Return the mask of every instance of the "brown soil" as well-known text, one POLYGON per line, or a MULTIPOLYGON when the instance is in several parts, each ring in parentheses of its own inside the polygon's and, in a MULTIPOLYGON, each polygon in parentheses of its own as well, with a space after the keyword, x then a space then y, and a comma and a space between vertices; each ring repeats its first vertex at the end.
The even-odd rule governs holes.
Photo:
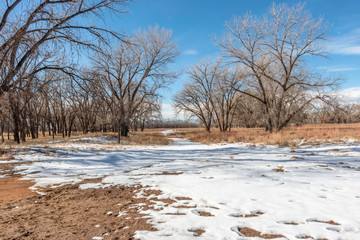
POLYGON ((257 237, 265 239, 272 239, 285 237, 285 236, 278 234, 263 234, 260 232, 250 228, 245 227, 243 228, 238 228, 238 231, 246 237, 257 237))
POLYGON ((0 204, 6 202, 17 199, 27 197, 33 195, 37 194, 33 192, 28 188, 34 185, 34 182, 29 180, 20 180, 20 177, 16 176, 12 177, 4 178, 0 178, 0 204))
POLYGON ((175 197, 176 200, 192 200, 192 198, 188 197, 175 197))
POLYGON ((333 225, 342 225, 338 223, 333 221, 333 220, 328 221, 314 220, 310 220, 310 222, 315 222, 328 224, 333 225))
POLYGON ((199 237, 205 232, 204 230, 200 229, 189 229, 188 231, 193 233, 194 236, 199 237))
POLYGON ((183 209, 191 208, 195 208, 198 206, 196 205, 191 206, 193 205, 181 205, 179 206, 174 206, 174 208, 181 208, 179 209, 185 208, 183 209))
POLYGON ((208 207, 214 209, 219 210, 220 208, 212 206, 210 206, 208 207))
MULTIPOLYGON (((31 164, 31 162, 10 162, 6 163, 0 163, 0 175, 6 175, 0 179, 0 204, 9 201, 37 194, 33 192, 28 188, 34 185, 34 182, 29 180, 21 180, 21 175, 19 175, 19 171, 14 171, 14 167, 18 165, 31 164)), ((2 155, 0 160, 5 161, 14 159, 12 155, 2 155)))
POLYGON ((212 213, 204 211, 197 211, 200 216, 211 217, 209 216, 214 216, 212 213))
POLYGON ((285 171, 283 166, 279 166, 276 168, 272 169, 272 171, 279 172, 284 172, 285 171))
POLYGON ((177 212, 175 213, 165 213, 165 215, 187 215, 184 213, 177 212))
POLYGON ((234 217, 238 217, 241 218, 239 217, 245 218, 243 217, 248 218, 253 217, 257 217, 264 214, 264 212, 258 211, 253 213, 247 214, 236 214, 230 215, 234 217))
POLYGON ((136 230, 156 230, 147 221, 146 216, 138 213, 139 206, 136 204, 145 203, 150 209, 153 203, 143 198, 134 198, 135 192, 142 188, 132 186, 128 187, 120 186, 101 189, 92 189, 80 190, 77 185, 71 185, 52 190, 47 190, 45 196, 37 195, 0 204, 0 225, 2 229, 0 232, 0 239, 91 239, 94 237, 102 237, 105 239, 132 239, 136 230), (127 212, 119 217, 119 212, 127 212))
POLYGON ((284 222, 284 224, 289 225, 299 225, 299 223, 293 222, 284 222))

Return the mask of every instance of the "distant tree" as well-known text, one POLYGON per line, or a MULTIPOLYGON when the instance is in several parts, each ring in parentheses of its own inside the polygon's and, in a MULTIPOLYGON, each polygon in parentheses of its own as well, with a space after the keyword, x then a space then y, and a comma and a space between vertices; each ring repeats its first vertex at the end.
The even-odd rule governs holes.
POLYGON ((94 68, 96 72, 96 81, 93 85, 97 85, 97 89, 103 96, 103 98, 112 109, 113 115, 118 123, 119 137, 120 142, 120 136, 128 136, 131 124, 138 111, 146 101, 157 98, 160 89, 168 85, 177 75, 168 69, 168 64, 173 62, 178 55, 177 44, 171 38, 172 32, 158 27, 150 28, 146 31, 139 31, 118 46, 107 55, 101 54, 94 58, 94 68))
POLYGON ((191 79, 189 83, 185 85, 184 89, 177 94, 174 99, 175 107, 178 113, 183 112, 189 117, 195 117, 199 119, 205 127, 209 132, 214 121, 221 131, 225 131, 230 130, 234 117, 236 107, 240 99, 240 95, 237 90, 241 88, 242 80, 246 74, 238 68, 233 69, 227 68, 222 64, 221 59, 213 63, 209 62, 204 62, 193 66, 188 69, 188 74, 191 79))
POLYGON ((221 39, 216 40, 217 44, 222 48, 226 57, 234 63, 242 66, 248 70, 251 75, 245 82, 246 87, 240 88, 239 92, 248 96, 262 105, 266 115, 266 129, 271 132, 280 130, 289 124, 293 118, 315 100, 324 98, 325 91, 337 86, 338 79, 327 78, 310 68, 306 62, 309 56, 322 56, 322 45, 326 37, 326 26, 321 18, 315 21, 305 9, 303 4, 298 4, 292 7, 285 4, 273 4, 267 15, 261 18, 248 14, 242 17, 235 17, 230 23, 226 24, 227 34, 221 39))
POLYGON ((184 88, 174 96, 174 106, 177 113, 184 113, 187 118, 191 118, 196 117, 202 124, 209 133, 213 124, 214 116, 214 111, 211 98, 214 86, 215 78, 218 71, 219 65, 211 66, 207 64, 199 64, 195 65, 188 69, 188 73, 190 77, 191 81, 185 84, 184 88))

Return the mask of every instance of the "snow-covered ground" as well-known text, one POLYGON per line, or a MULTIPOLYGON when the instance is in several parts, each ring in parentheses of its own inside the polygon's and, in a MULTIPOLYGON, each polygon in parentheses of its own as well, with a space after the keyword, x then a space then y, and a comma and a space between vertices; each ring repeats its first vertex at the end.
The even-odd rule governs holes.
POLYGON ((40 147, 31 148, 30 151, 17 154, 14 161, 34 161, 30 164, 18 165, 15 170, 23 170, 24 178, 36 180, 35 188, 47 185, 75 183, 88 178, 105 177, 101 183, 82 184, 82 188, 106 186, 117 184, 140 184, 149 188, 163 190, 162 198, 189 197, 166 206, 156 203, 164 209, 160 211, 149 210, 145 212, 151 216, 151 221, 159 231, 151 232, 137 232, 136 237, 143 239, 255 239, 243 237, 238 228, 252 228, 264 234, 280 234, 289 239, 300 239, 311 236, 315 239, 360 239, 360 145, 356 143, 306 146, 294 150, 272 146, 263 146, 255 147, 248 144, 220 144, 206 145, 175 138, 173 143, 167 146, 141 147, 129 147, 125 150, 94 150, 94 145, 100 149, 98 141, 93 140, 77 145, 54 146, 44 149, 40 147), (194 236, 192 230, 200 230, 206 231, 199 237, 194 236), (214 216, 202 216, 202 211, 214 216), (164 172, 179 174, 160 174, 164 172), (334 222, 340 225, 329 224, 334 222))

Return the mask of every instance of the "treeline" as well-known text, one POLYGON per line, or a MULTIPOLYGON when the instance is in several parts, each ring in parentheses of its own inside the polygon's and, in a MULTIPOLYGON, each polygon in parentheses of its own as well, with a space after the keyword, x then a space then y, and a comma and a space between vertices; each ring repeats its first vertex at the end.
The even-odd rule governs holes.
POLYGON ((233 126, 256 127, 264 127, 268 132, 279 131, 290 124, 344 122, 359 122, 359 104, 344 104, 339 101, 336 91, 341 82, 340 79, 310 67, 308 60, 314 56, 321 57, 325 55, 322 50, 325 45, 327 26, 321 18, 315 19, 304 8, 303 3, 292 6, 284 4, 273 4, 270 8, 267 15, 261 18, 250 14, 240 17, 236 17, 226 24, 226 33, 221 37, 215 38, 215 42, 221 50, 221 57, 215 60, 211 59, 204 60, 188 69, 189 80, 181 91, 174 98, 174 104, 178 113, 184 113, 187 117, 198 119, 208 132, 213 127, 217 127, 222 131, 229 131, 233 126))
POLYGON ((154 129, 158 129, 169 128, 173 129, 180 128, 198 128, 201 126, 196 122, 192 121, 178 120, 150 120, 145 123, 145 128, 154 129))
MULTIPOLYGON (((142 130, 146 127, 156 128, 173 127, 197 127, 194 122, 161 122, 161 104, 159 90, 171 84, 178 75, 168 67, 179 54, 176 42, 171 39, 172 32, 155 26, 125 36, 107 28, 103 21, 108 14, 125 14, 129 0, 85 0, 81 1, 65 0, 59 1, 41 0, 37 1, 19 0, 9 0, 0 2, 0 133, 2 138, 13 136, 15 143, 46 135, 70 137, 74 131, 89 132, 117 132, 119 141, 121 136, 128 136, 130 130, 142 130)), ((311 56, 323 56, 322 48, 326 35, 326 26, 321 19, 314 20, 301 4, 291 7, 282 4, 271 7, 267 16, 260 18, 249 15, 235 18, 226 25, 226 34, 214 40, 221 50, 222 58, 202 61, 188 69, 189 80, 184 87, 174 98, 176 111, 185 113, 189 118, 196 118, 209 132, 212 127, 217 127, 222 131, 229 131, 233 126, 263 127, 268 131, 279 131, 290 124, 317 123, 347 123, 359 121, 359 105, 341 103, 334 93, 340 82, 337 78, 332 77, 311 68, 307 61, 311 56)))
POLYGON ((154 26, 145 31, 139 31, 111 50, 95 53, 87 68, 77 69, 70 74, 55 70, 45 70, 30 79, 24 78, 17 82, 17 87, 3 94, 2 99, 2 118, 1 125, 2 133, 11 131, 16 142, 25 141, 27 137, 38 138, 40 133, 43 137, 48 134, 54 136, 60 134, 64 137, 70 137, 73 131, 81 131, 85 134, 89 132, 117 132, 120 142, 120 136, 128 136, 130 129, 139 130, 144 130, 145 124, 153 120, 161 120, 161 104, 158 93, 159 89, 168 85, 176 75, 165 67, 177 56, 176 44, 171 41, 171 32, 154 26))
POLYGON ((178 55, 176 42, 171 39, 171 31, 154 27, 138 31, 128 37, 102 26, 108 26, 103 21, 109 14, 124 14, 127 9, 128 0, 90 0, 76 1, 70 0, 58 1, 40 0, 42 1, 10 0, 1 2, 0 19, 0 96, 1 112, 0 125, 2 140, 4 140, 4 133, 11 134, 16 142, 25 141, 27 137, 36 138, 40 135, 60 135, 70 137, 73 131, 81 131, 85 134, 90 131, 113 131, 118 133, 119 141, 121 136, 128 136, 130 129, 143 129, 148 121, 160 118, 161 113, 160 109, 161 105, 158 91, 172 82, 177 75, 167 67, 178 55))

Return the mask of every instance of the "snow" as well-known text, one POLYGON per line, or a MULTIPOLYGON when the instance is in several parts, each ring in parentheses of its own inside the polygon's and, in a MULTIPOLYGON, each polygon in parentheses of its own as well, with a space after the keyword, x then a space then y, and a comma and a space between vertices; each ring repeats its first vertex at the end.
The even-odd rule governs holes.
POLYGON ((91 239, 96 240, 102 240, 104 238, 102 237, 98 237, 96 236, 91 239))
MULTIPOLYGON (((160 201, 156 203, 159 211, 151 210, 141 211, 151 216, 150 222, 160 231, 138 231, 135 237, 142 239, 246 239, 237 229, 247 227, 263 233, 284 235, 288 239, 297 239, 307 236, 317 239, 321 238, 332 239, 360 239, 360 144, 353 142, 312 146, 303 146, 298 149, 282 148, 275 146, 263 146, 255 147, 244 143, 204 145, 173 137, 174 142, 168 146, 129 147, 125 149, 116 149, 102 150, 101 145, 109 139, 85 139, 81 145, 53 146, 45 150, 56 152, 50 156, 44 155, 41 148, 32 148, 27 152, 16 155, 14 160, 23 162, 34 161, 30 164, 18 165, 15 170, 23 170, 24 179, 30 179, 36 182, 34 189, 48 185, 78 183, 84 179, 104 177, 101 183, 89 183, 81 185, 81 188, 104 187, 117 184, 131 185, 140 184, 154 190, 160 189, 163 193, 159 198, 188 197, 192 200, 180 200, 167 206, 160 201), (201 229, 205 231, 200 237, 195 237, 189 230, 201 229), (206 212, 215 216, 202 216, 199 212, 206 212), (332 225, 323 221, 333 221, 341 225, 332 225), (186 215, 169 215, 165 213, 183 213, 186 215), (176 175, 162 174, 163 172, 179 174, 176 175), (256 215, 252 217, 243 217, 249 214, 256 215)), ((119 215, 127 214, 119 211, 119 215)), ((137 196, 143 196, 140 191, 137 196)))

